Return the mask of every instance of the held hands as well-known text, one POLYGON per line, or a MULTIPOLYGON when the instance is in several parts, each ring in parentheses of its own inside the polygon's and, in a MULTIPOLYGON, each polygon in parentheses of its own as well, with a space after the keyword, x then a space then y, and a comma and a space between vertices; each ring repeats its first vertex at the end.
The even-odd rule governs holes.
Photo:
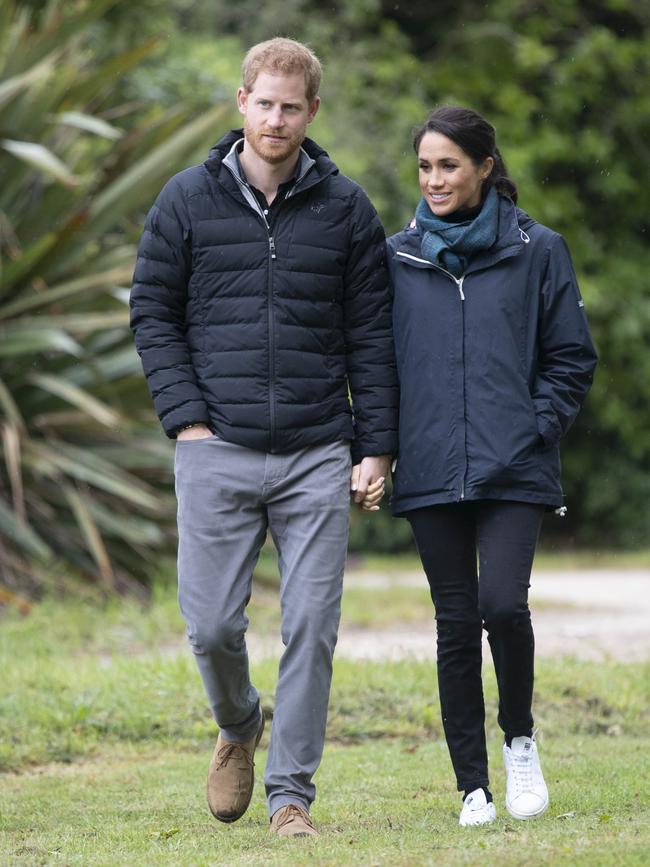
MULTIPOLYGON (((385 492, 385 480, 390 466, 391 458, 388 454, 381 456, 372 456, 363 458, 360 464, 353 466, 351 477, 351 491, 354 496, 354 500, 363 511, 378 511, 380 502, 385 492)), ((177 435, 177 441, 204 439, 213 436, 212 432, 206 425, 199 423, 180 431, 177 435)))
POLYGON ((388 454, 381 456, 372 456, 363 458, 360 464, 353 466, 351 477, 351 490, 354 500, 363 511, 379 511, 379 504, 385 492, 385 480, 390 466, 391 458, 388 454))
POLYGON ((190 440, 207 438, 213 436, 212 432, 206 425, 199 423, 186 428, 179 432, 176 437, 178 441, 190 440))

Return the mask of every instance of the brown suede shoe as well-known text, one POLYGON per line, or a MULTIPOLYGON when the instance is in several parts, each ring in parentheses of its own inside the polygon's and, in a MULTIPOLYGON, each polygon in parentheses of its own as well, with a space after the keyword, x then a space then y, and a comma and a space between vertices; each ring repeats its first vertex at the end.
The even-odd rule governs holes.
POLYGON ((246 812, 252 796, 254 781, 254 753, 263 733, 265 722, 263 713, 259 730, 249 741, 241 743, 228 742, 219 734, 209 769, 207 787, 207 797, 210 810, 219 821, 230 823, 236 821, 246 812))
POLYGON ((294 804, 289 804, 282 807, 275 812, 271 820, 270 831, 284 837, 296 837, 319 836, 311 821, 310 817, 306 810, 299 806, 294 804))

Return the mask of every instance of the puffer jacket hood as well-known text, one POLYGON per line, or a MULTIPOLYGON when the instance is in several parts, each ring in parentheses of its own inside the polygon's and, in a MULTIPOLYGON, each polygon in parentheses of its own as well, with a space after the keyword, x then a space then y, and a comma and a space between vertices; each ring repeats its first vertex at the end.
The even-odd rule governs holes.
POLYGON ((422 258, 420 231, 413 224, 387 241, 393 296, 394 335, 400 385, 399 451, 391 506, 395 515, 428 505, 478 499, 509 499, 557 507, 563 503, 560 475, 559 442, 572 423, 591 385, 596 357, 568 250, 561 236, 542 225, 504 198, 500 200, 499 234, 494 245, 471 260, 462 278, 457 278, 422 258))
POLYGON ((241 130, 231 130, 211 150, 205 162, 179 173, 166 184, 147 217, 138 255, 131 298, 131 324, 155 406, 166 433, 173 438, 180 427, 197 422, 206 423, 220 438, 261 451, 282 452, 339 440, 351 440, 354 459, 396 452, 397 388, 383 230, 375 211, 359 186, 341 174, 323 149, 307 138, 303 144, 298 180, 268 218, 238 170, 232 146, 244 136, 241 130))

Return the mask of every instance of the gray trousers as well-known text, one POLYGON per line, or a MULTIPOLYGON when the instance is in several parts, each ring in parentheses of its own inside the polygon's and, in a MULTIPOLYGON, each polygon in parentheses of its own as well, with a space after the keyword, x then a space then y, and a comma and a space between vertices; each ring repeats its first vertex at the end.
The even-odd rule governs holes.
POLYGON ((176 442, 175 470, 179 537, 178 571, 180 607, 213 714, 225 740, 239 742, 251 739, 259 725, 259 695, 250 681, 245 634, 248 622, 245 610, 251 595, 252 573, 269 528, 279 555, 282 640, 285 648, 281 658, 265 782, 270 816, 283 805, 293 803, 308 809, 316 794, 312 779, 322 757, 334 651, 339 623, 343 573, 347 546, 351 464, 349 444, 341 442, 308 448, 287 454, 266 454, 215 438, 176 442))

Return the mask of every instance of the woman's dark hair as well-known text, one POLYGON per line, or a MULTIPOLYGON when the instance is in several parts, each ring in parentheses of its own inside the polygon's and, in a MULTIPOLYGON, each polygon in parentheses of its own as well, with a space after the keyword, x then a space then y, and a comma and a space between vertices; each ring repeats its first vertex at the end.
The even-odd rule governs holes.
POLYGON ((496 145, 496 135, 494 127, 476 111, 458 106, 444 106, 434 110, 423 124, 413 130, 413 146, 417 155, 423 136, 429 132, 436 132, 450 139, 467 154, 477 166, 482 164, 487 157, 491 157, 494 162, 492 170, 484 183, 490 186, 494 186, 499 194, 517 202, 517 188, 513 181, 509 178, 505 164, 496 145))

